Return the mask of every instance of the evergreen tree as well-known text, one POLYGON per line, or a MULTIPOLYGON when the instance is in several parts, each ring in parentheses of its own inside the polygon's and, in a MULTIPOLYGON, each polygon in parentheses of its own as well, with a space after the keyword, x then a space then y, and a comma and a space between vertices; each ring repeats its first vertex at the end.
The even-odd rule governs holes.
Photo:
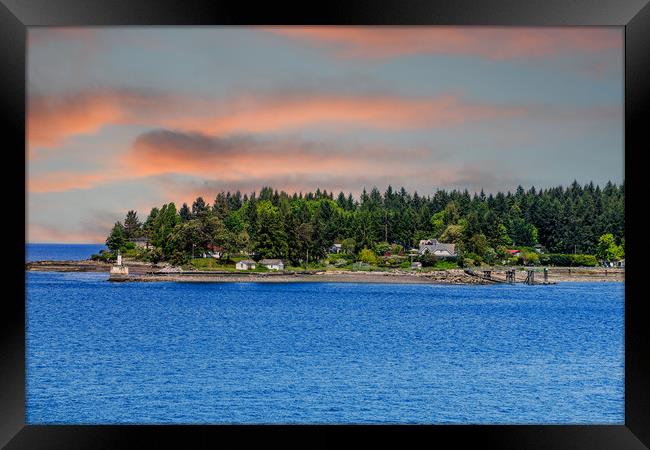
POLYGON ((183 204, 179 211, 179 215, 182 221, 185 222, 189 221, 192 217, 192 214, 187 204, 188 203, 183 203, 183 204))
POLYGON ((198 218, 205 215, 209 210, 209 205, 207 205, 202 197, 199 197, 193 202, 192 207, 192 218, 198 218))
POLYGON ((115 253, 123 249, 127 241, 124 227, 121 222, 117 221, 114 225, 109 235, 106 240, 106 245, 110 251, 115 253))

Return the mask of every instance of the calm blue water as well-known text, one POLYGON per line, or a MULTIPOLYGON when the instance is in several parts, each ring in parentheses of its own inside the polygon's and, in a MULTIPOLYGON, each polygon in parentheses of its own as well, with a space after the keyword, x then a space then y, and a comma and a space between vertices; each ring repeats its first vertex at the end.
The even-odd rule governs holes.
POLYGON ((624 423, 624 345, 623 322, 624 295, 622 283, 568 283, 551 286, 462 286, 299 283, 290 284, 108 283, 104 273, 27 273, 27 423, 159 423, 511 423, 624 423))
POLYGON ((98 252, 107 247, 103 244, 67 244, 45 243, 28 243, 26 246, 26 262, 48 260, 80 260, 89 259, 92 254, 100 253, 98 252))

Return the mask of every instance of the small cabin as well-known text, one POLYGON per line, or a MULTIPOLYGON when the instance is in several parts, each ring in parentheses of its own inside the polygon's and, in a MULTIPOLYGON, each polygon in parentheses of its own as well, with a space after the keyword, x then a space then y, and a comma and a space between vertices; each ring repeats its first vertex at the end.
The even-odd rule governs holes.
POLYGON ((419 270, 422 269, 422 263, 420 262, 412 262, 411 267, 411 269, 419 270))
POLYGON ((208 245, 207 247, 207 251, 204 255, 204 257, 211 257, 216 259, 220 259, 224 253, 224 248, 219 246, 212 245, 208 245))
POLYGON ((329 249, 329 252, 332 253, 336 254, 341 253, 342 249, 342 244, 338 243, 334 243, 329 249))
POLYGON ((270 270, 284 270, 284 264, 282 260, 278 259, 262 259, 259 263, 263 266, 270 270))
POLYGON ((236 263, 236 269, 239 270, 248 270, 255 269, 256 267, 256 262, 252 260, 241 260, 236 263))

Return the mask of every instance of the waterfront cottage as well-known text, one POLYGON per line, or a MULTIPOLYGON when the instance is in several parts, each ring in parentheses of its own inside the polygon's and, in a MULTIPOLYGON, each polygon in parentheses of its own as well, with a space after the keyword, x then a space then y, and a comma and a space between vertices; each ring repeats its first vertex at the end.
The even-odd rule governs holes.
POLYGON ((251 260, 241 260, 236 263, 236 269, 239 270, 246 270, 255 269, 256 265, 255 261, 251 260))
POLYGON ((441 243, 434 239, 429 239, 425 240, 420 240, 418 252, 420 255, 424 255, 427 252, 438 257, 456 257, 457 255, 455 247, 455 244, 451 244, 441 243))
POLYGON ((521 251, 516 249, 509 249, 505 251, 508 255, 516 257, 520 255, 521 253, 521 251))
POLYGON ((336 243, 332 245, 329 250, 330 253, 335 253, 337 254, 341 252, 342 248, 342 244, 338 243, 336 243))
POLYGON ((284 270, 284 264, 282 260, 278 259, 262 259, 259 263, 263 266, 270 270, 284 270))
POLYGON ((208 245, 207 250, 207 251, 204 255, 204 257, 211 257, 216 259, 220 259, 223 254, 224 250, 224 248, 219 246, 212 245, 208 245))

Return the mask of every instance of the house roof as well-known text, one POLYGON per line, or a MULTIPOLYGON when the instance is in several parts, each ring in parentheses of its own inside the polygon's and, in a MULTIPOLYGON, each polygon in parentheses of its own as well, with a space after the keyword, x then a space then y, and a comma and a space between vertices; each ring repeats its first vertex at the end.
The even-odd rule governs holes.
POLYGON ((514 249, 509 249, 505 251, 508 252, 506 253, 513 254, 520 253, 520 250, 514 249))
POLYGON ((440 252, 447 252, 452 255, 455 254, 455 244, 441 243, 435 239, 429 239, 425 240, 421 240, 419 244, 419 252, 423 252, 427 250, 431 253, 440 252))
POLYGON ((260 264, 283 264, 283 261, 280 259, 262 259, 261 261, 260 259, 260 264))
POLYGON ((255 264, 257 263, 253 260, 242 260, 237 263, 250 264, 255 264))
POLYGON ((220 246, 217 246, 209 244, 207 247, 208 250, 221 252, 224 251, 224 248, 220 246))

